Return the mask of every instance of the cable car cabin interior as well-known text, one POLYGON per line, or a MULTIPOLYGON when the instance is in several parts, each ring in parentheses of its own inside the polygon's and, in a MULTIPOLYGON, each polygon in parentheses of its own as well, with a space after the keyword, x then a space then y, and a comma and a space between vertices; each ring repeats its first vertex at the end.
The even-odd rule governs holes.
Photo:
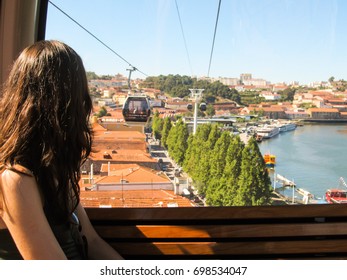
MULTIPOLYGON (((103 238, 123 255, 125 259, 347 259, 347 209, 346 205, 300 205, 241 207, 156 208, 86 208, 87 213, 96 229, 103 238)), ((44 39, 47 11, 49 0, 1 0, 1 27, 0 31, 1 45, 0 59, 1 75, 1 85, 6 78, 10 65, 22 49, 36 41, 44 39)), ((130 112, 134 113, 138 106, 142 108, 147 105, 145 99, 136 99, 130 102, 126 110, 130 119, 130 112)), ((148 117, 148 111, 144 111, 142 115, 148 117)), ((139 113, 136 117, 143 118, 139 113)))
POLYGON ((122 111, 123 116, 125 120, 125 121, 130 122, 134 121, 135 122, 147 122, 150 116, 151 111, 148 99, 146 96, 128 96, 124 104, 122 111))

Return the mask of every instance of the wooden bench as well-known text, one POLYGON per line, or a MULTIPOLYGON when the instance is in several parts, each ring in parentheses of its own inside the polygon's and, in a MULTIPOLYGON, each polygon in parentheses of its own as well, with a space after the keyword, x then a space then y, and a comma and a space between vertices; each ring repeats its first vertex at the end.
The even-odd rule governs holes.
POLYGON ((90 208, 86 209, 92 223, 100 235, 123 255, 125 259, 282 259, 345 259, 347 255, 347 205, 300 205, 294 206, 244 207, 229 207, 217 208, 213 207, 189 208, 90 208))

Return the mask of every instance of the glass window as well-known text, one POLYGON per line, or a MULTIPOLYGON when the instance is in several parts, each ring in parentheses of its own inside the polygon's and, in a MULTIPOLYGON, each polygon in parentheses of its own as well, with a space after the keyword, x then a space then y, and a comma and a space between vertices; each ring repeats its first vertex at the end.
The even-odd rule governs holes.
MULTIPOLYGON (((164 117, 174 119, 180 114, 192 134, 194 122, 194 102, 200 102, 206 110, 197 114, 197 127, 203 122, 218 122, 224 131, 240 136, 246 143, 255 135, 261 155, 270 160, 266 162, 271 186, 277 193, 270 200, 277 203, 300 204, 313 203, 325 204, 325 194, 328 189, 347 189, 340 179, 347 178, 344 154, 344 144, 347 139, 347 83, 346 23, 347 2, 342 0, 330 1, 271 0, 257 1, 223 1, 219 7, 217 1, 165 1, 159 0, 129 1, 51 0, 48 9, 46 39, 59 39, 70 45, 81 55, 87 71, 99 125, 122 133, 109 135, 99 127, 96 133, 100 152, 109 154, 108 161, 102 160, 84 168, 85 182, 96 185, 101 176, 113 177, 124 201, 125 188, 120 182, 129 176, 145 176, 141 173, 154 169, 156 177, 148 177, 138 190, 149 190, 149 194, 142 194, 142 198, 153 197, 153 190, 168 188, 159 178, 165 177, 172 186, 172 197, 179 193, 186 199, 203 205, 207 197, 220 196, 209 201, 227 205, 225 195, 216 191, 229 183, 224 166, 223 172, 218 171, 218 165, 226 163, 226 152, 218 156, 217 143, 222 147, 222 140, 213 142, 213 150, 200 155, 200 162, 193 167, 218 174, 213 182, 211 173, 205 179, 203 173, 195 177, 189 173, 183 159, 197 151, 187 149, 191 143, 188 136, 181 146, 183 154, 176 157, 177 150, 167 146, 169 142, 177 143, 180 139, 170 140, 164 117), (152 109, 152 121, 135 126, 132 120, 122 122, 122 107, 130 91, 149 95, 152 109), (205 89, 200 100, 191 99, 189 89, 200 86, 205 89), (128 131, 143 133, 142 137, 128 131), (129 78, 132 85, 130 90, 128 84, 129 78), (154 117, 158 110, 158 120, 154 117)), ((127 105, 126 113, 141 116, 148 113, 142 100, 135 100, 127 105)), ((184 134, 172 120, 170 129, 176 129, 176 136, 184 134)), ((163 197, 153 204, 145 203, 141 206, 163 206, 163 197)), ((257 187, 251 182, 244 194, 254 192, 257 187)), ((252 170, 257 163, 253 162, 241 168, 252 170)), ((106 183, 98 186, 107 190, 106 183)), ((244 182, 253 180, 245 177, 244 182)))

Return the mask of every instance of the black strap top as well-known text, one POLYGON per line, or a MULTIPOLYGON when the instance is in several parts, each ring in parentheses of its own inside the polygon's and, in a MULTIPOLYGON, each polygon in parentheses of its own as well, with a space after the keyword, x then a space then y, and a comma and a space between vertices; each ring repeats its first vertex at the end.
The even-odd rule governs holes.
MULTIPOLYGON (((81 226, 77 216, 74 212, 70 217, 70 221, 62 224, 57 224, 52 216, 44 207, 44 211, 51 228, 57 240, 65 254, 68 259, 72 260, 76 260, 87 259, 88 255, 87 251, 88 249, 86 237, 81 234, 81 226)), ((7 260, 19 260, 23 259, 8 229, 0 229, 0 259, 7 260)), ((19 171, 16 167, 16 171, 29 175, 29 174, 19 171)))

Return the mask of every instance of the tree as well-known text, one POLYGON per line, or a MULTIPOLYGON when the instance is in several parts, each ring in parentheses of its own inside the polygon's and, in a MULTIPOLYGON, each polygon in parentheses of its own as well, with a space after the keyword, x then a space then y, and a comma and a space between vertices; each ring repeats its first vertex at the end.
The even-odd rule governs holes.
POLYGON ((215 145, 221 134, 220 127, 216 124, 212 124, 211 127, 210 132, 208 136, 207 141, 201 143, 200 148, 201 149, 199 161, 197 163, 195 177, 196 181, 199 182, 200 187, 199 189, 199 193, 203 195, 205 195, 207 187, 207 184, 210 178, 210 157, 215 145))
POLYGON ((176 161, 174 153, 175 147, 177 140, 177 123, 173 125, 168 135, 167 141, 166 142, 168 151, 171 157, 176 161))
POLYGON ((210 131, 207 141, 207 146, 209 150, 211 150, 213 149, 216 142, 219 138, 221 134, 220 126, 217 124, 213 124, 210 131))
POLYGON ((236 89, 231 89, 230 92, 231 90, 231 95, 230 99, 234 101, 238 104, 241 104, 241 97, 239 93, 236 89))
POLYGON ((296 89, 292 88, 288 88, 284 90, 279 92, 279 93, 281 96, 281 100, 284 101, 292 101, 294 100, 294 96, 296 92, 296 89))
POLYGON ((204 94, 203 99, 206 103, 215 103, 216 99, 216 97, 210 94, 204 94))
POLYGON ((215 115, 215 110, 213 105, 212 104, 208 104, 206 110, 206 114, 211 117, 215 115))
POLYGON ((236 195, 234 201, 234 205, 243 206, 250 206, 267 205, 270 203, 271 191, 272 193, 271 181, 266 168, 264 160, 261 153, 260 153, 258 145, 253 136, 245 147, 242 152, 242 162, 241 166, 240 177, 238 181, 238 187, 236 195))
POLYGON ((96 116, 100 118, 107 115, 107 109, 103 106, 96 115, 96 116))
POLYGON ((197 177, 197 166, 199 165, 201 154, 206 151, 204 151, 204 146, 209 136, 212 126, 211 124, 198 125, 197 130, 195 135, 191 134, 189 137, 188 142, 188 146, 185 158, 183 165, 184 170, 188 173, 190 174, 194 181, 197 177))
POLYGON ((219 178, 214 176, 209 183, 209 186, 206 192, 206 201, 208 205, 215 206, 234 206, 234 198, 236 195, 238 188, 238 178, 239 178, 242 159, 242 152, 245 144, 241 141, 239 136, 230 136, 230 142, 226 152, 225 153, 225 161, 224 170, 219 178))
POLYGON ((171 128, 166 142, 168 147, 168 151, 170 155, 178 164, 182 165, 184 161, 185 154, 188 147, 188 143, 187 142, 189 135, 187 126, 182 120, 178 120, 176 124, 176 125, 171 128))
POLYGON ((96 79, 99 79, 99 76, 94 72, 87 71, 86 73, 87 79, 88 81, 96 79))
POLYGON ((175 159, 178 164, 182 165, 184 161, 186 151, 188 147, 188 145, 187 141, 189 136, 187 124, 185 123, 181 120, 178 121, 177 130, 177 139, 174 151, 175 151, 175 159))
POLYGON ((302 103, 298 106, 301 108, 305 109, 306 110, 310 108, 314 108, 317 106, 311 103, 302 103))
POLYGON ((209 187, 206 190, 206 204, 210 206, 225 206, 224 200, 225 198, 225 193, 224 193, 226 185, 224 180, 222 179, 224 178, 220 178, 212 177, 209 183, 209 187))
POLYGON ((152 121, 152 132, 156 140, 157 139, 161 139, 163 126, 163 120, 160 116, 158 111, 157 110, 154 114, 152 121))
POLYGON ((226 162, 226 156, 231 139, 230 133, 226 131, 224 131, 216 142, 212 151, 210 158, 210 173, 211 177, 214 177, 219 178, 223 176, 223 172, 225 168, 226 162))
POLYGON ((218 140, 217 140, 209 158, 209 169, 210 167, 209 175, 209 179, 207 183, 206 190, 206 200, 209 205, 223 205, 221 199, 223 196, 223 190, 225 189, 225 185, 221 181, 226 162, 226 158, 225 156, 227 153, 231 138, 229 132, 225 131, 221 135, 218 140))
POLYGON ((231 206, 235 205, 234 199, 236 195, 238 188, 238 182, 240 175, 241 171, 242 159, 242 152, 244 148, 244 142, 242 142, 239 136, 234 136, 230 142, 227 153, 226 158, 226 162, 222 180, 225 182, 226 187, 224 190, 224 196, 223 205, 227 206, 231 206))
POLYGON ((110 80, 114 77, 113 76, 109 75, 102 75, 100 78, 100 79, 105 80, 110 80))
POLYGON ((169 117, 165 117, 161 134, 161 145, 166 148, 167 148, 167 139, 170 131, 172 127, 172 125, 171 121, 169 117))

